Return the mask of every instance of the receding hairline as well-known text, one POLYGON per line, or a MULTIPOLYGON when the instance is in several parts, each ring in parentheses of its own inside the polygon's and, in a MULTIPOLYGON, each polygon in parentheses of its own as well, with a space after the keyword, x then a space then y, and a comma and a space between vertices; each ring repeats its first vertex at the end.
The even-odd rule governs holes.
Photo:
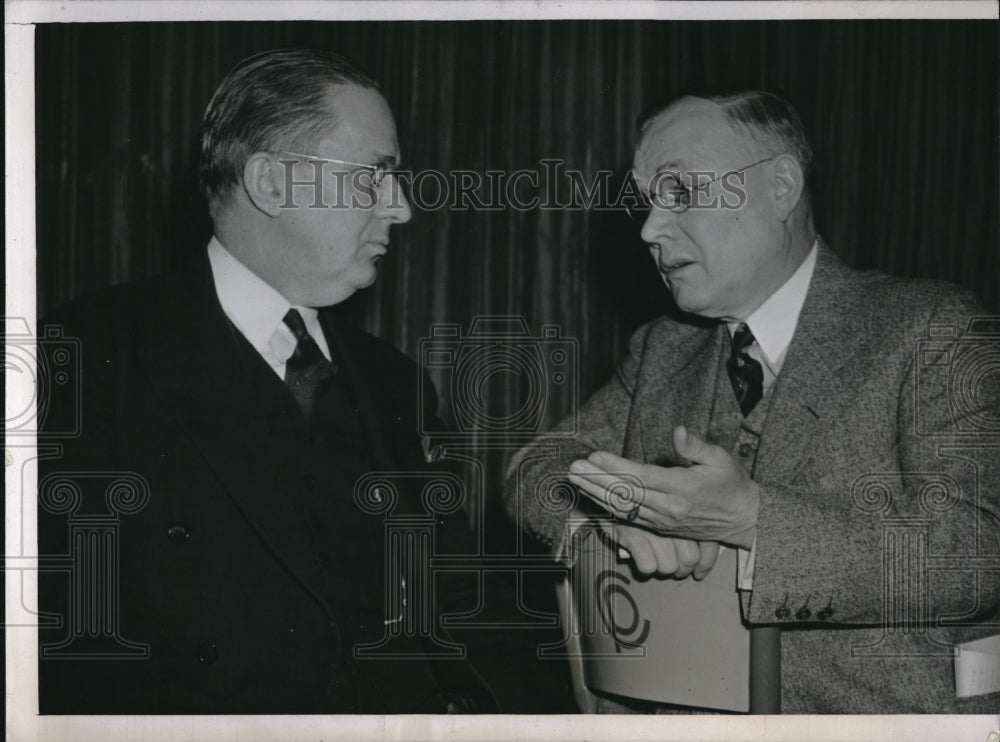
MULTIPOLYGON (((370 91, 388 107, 383 95, 378 89, 350 82, 331 80, 325 84, 322 96, 322 108, 328 119, 320 128, 324 131, 317 137, 317 131, 310 131, 314 139, 314 145, 322 137, 331 135, 339 127, 350 112, 350 107, 345 107, 342 103, 338 105, 337 98, 345 92, 353 89, 360 91, 370 91)), ((302 120, 309 122, 308 117, 302 120)))
POLYGON ((400 158, 397 129, 394 111, 382 91, 379 89, 352 83, 336 83, 328 87, 325 97, 325 101, 330 120, 323 132, 316 136, 312 144, 317 147, 323 139, 332 138, 350 115, 354 109, 349 105, 339 109, 335 100, 337 96, 352 90, 371 93, 378 106, 386 117, 390 125, 392 142, 395 152, 373 150, 372 154, 378 157, 380 162, 391 167, 398 167, 400 158))
MULTIPOLYGON (((746 145, 752 152, 761 151, 761 143, 737 126, 727 112, 725 106, 709 98, 691 94, 674 99, 641 122, 639 129, 639 140, 636 147, 638 153, 651 129, 670 115, 687 106, 697 107, 691 113, 712 113, 717 114, 717 120, 725 125, 728 132, 732 133, 740 143, 746 145)), ((708 149, 712 149, 715 145, 707 141, 704 146, 708 149)))
POLYGON ((671 101, 656 112, 646 118, 639 125, 640 142, 652 127, 669 115, 686 106, 695 108, 694 112, 698 112, 698 108, 703 112, 717 113, 720 121, 724 123, 730 131, 748 144, 755 148, 760 148, 760 143, 739 127, 735 125, 735 121, 723 104, 710 98, 692 94, 688 94, 671 101))
POLYGON ((736 89, 718 91, 692 91, 672 99, 641 116, 638 122, 639 140, 638 150, 650 129, 665 117, 685 106, 697 106, 702 112, 718 110, 730 130, 758 156, 776 156, 786 154, 796 158, 809 181, 814 175, 814 154, 798 113, 792 104, 780 95, 760 89, 736 89), (791 126, 789 131, 768 130, 776 121, 765 123, 742 120, 740 107, 754 105, 758 100, 767 101, 777 105, 783 123, 778 126, 791 126))
POLYGON ((704 107, 714 110, 725 116, 725 109, 721 104, 709 98, 692 94, 687 94, 670 101, 649 115, 643 118, 639 123, 638 129, 640 133, 645 133, 653 124, 682 106, 695 104, 704 105, 704 107))

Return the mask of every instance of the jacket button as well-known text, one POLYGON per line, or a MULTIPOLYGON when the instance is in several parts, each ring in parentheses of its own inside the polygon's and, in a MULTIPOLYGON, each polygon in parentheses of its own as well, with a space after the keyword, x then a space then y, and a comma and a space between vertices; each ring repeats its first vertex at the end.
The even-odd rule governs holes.
POLYGON ((748 443, 741 443, 738 448, 738 455, 743 458, 749 458, 753 452, 753 447, 748 443))
POLYGON ((796 618, 799 620, 806 620, 810 618, 812 614, 810 610, 805 607, 801 607, 796 613, 796 618))
POLYGON ((308 490, 312 490, 315 486, 315 479, 311 474, 307 474, 302 477, 302 485, 304 489, 308 490))
POLYGON ((205 664, 213 664, 218 658, 218 649, 216 643, 206 642, 199 645, 196 650, 199 661, 205 664))
POLYGON ((817 618, 824 621, 830 618, 834 614, 834 610, 830 607, 826 607, 819 611, 817 615, 817 618))
POLYGON ((170 542, 177 544, 185 543, 191 535, 183 524, 174 524, 169 527, 167 531, 167 536, 170 542))
POLYGON ((774 615, 779 619, 787 619, 790 615, 790 611, 787 607, 783 606, 776 609, 774 615))

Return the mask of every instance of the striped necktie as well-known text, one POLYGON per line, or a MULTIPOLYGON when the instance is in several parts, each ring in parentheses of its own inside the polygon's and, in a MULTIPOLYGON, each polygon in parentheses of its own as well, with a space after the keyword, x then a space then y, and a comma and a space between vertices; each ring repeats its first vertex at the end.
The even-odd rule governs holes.
POLYGON ((745 323, 740 323, 732 338, 731 353, 727 363, 727 371, 743 416, 747 417, 763 396, 763 370, 761 364, 748 354, 749 348, 755 341, 754 335, 745 323))
POLYGON ((336 373, 336 366, 325 357, 314 339, 309 333, 298 310, 291 308, 283 318, 283 322, 289 327, 296 339, 297 345, 292 355, 286 360, 285 381, 307 419, 310 417, 317 401, 329 381, 336 373))

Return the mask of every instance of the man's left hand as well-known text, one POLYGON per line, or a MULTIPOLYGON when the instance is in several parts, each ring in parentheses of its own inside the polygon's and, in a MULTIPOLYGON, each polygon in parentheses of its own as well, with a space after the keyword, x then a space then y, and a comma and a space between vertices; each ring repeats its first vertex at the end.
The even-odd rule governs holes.
POLYGON ((690 466, 666 467, 640 463, 603 451, 594 452, 588 458, 575 460, 570 468, 569 480, 595 501, 617 517, 666 535, 698 541, 711 541, 750 549, 755 537, 760 494, 759 488, 735 458, 722 448, 699 439, 681 426, 674 430, 674 446, 678 454, 692 462, 690 466), (644 487, 632 504, 617 502, 610 488, 620 484, 622 474, 637 478, 644 487))

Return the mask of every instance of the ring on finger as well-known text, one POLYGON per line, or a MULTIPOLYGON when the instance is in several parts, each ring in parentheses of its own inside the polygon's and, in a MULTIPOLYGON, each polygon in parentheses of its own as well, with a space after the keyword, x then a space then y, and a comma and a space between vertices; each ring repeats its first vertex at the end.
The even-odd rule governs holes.
POLYGON ((636 502, 633 506, 628 512, 625 517, 628 522, 632 522, 635 521, 639 513, 641 507, 641 503, 636 502))

